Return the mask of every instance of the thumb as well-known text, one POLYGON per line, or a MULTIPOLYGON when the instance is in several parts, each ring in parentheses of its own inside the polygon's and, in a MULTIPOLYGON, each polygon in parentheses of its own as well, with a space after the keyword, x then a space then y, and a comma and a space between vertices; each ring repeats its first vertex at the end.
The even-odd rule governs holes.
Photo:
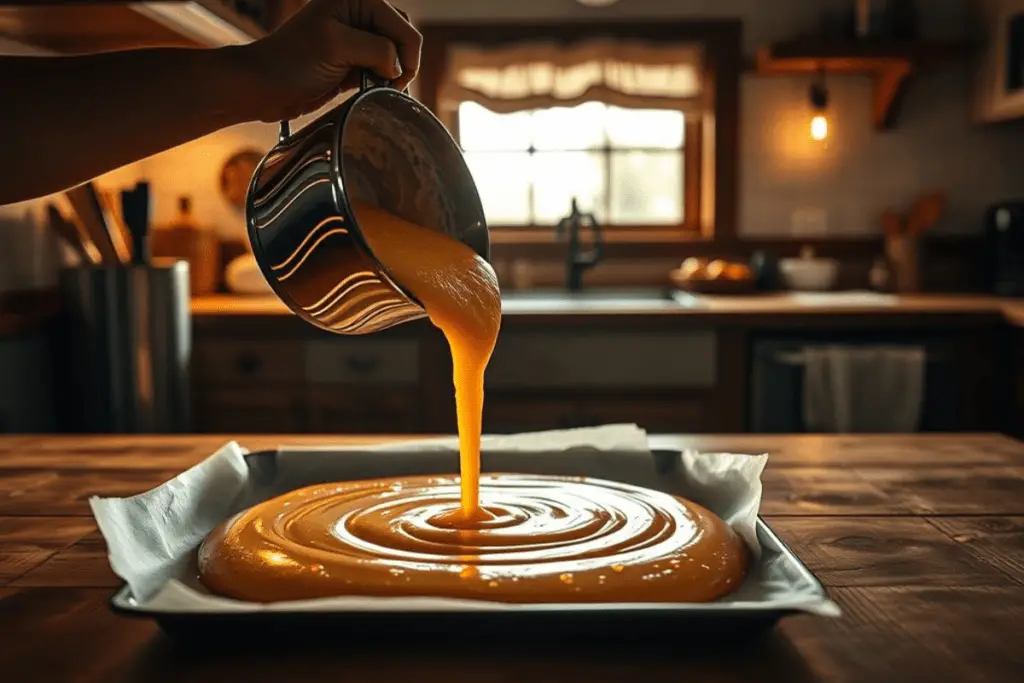
POLYGON ((371 33, 341 25, 334 55, 341 63, 332 65, 371 69, 378 77, 390 79, 398 78, 402 73, 395 44, 387 38, 371 33))

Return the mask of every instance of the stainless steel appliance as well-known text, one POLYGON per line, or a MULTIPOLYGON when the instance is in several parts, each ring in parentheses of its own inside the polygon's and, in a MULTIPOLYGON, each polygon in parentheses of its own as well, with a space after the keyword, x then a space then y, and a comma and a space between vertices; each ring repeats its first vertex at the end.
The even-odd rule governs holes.
POLYGON ((1024 296, 1024 200, 1015 200, 992 205, 986 212, 984 220, 985 246, 984 274, 988 290, 1000 296, 1024 296))
POLYGON ((960 389, 959 378, 951 350, 944 342, 915 336, 892 336, 883 340, 875 335, 857 337, 845 334, 826 337, 813 336, 799 337, 767 337, 754 342, 748 412, 748 430, 757 433, 800 433, 808 431, 803 421, 803 375, 802 352, 809 347, 833 345, 852 346, 868 346, 883 343, 887 345, 924 347, 927 358, 924 399, 919 431, 960 431, 963 393, 960 389))

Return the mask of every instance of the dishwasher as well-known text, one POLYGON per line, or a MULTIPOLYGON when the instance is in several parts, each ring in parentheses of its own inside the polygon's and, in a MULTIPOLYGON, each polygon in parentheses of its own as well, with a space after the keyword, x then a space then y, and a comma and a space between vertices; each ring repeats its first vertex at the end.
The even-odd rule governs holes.
POLYGON ((959 385, 959 377, 950 347, 941 340, 913 337, 860 338, 843 335, 834 337, 772 337, 755 340, 752 346, 751 375, 748 411, 748 431, 756 433, 807 433, 803 417, 803 389, 804 369, 801 357, 805 349, 825 346, 868 347, 882 345, 922 348, 925 353, 924 397, 918 432, 944 432, 959 431, 964 393, 959 385))

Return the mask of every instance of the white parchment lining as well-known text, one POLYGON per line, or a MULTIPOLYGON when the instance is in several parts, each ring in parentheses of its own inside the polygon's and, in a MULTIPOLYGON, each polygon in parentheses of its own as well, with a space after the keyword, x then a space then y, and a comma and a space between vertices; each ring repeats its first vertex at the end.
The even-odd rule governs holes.
MULTIPOLYGON (((107 546, 112 570, 128 584, 134 599, 131 607, 150 612, 240 613, 262 611, 354 611, 517 610, 524 606, 463 599, 350 597, 258 604, 211 595, 196 579, 195 552, 200 542, 220 522, 239 511, 268 498, 308 484, 380 477, 452 473, 458 466, 457 439, 440 439, 378 446, 303 448, 281 447, 276 454, 252 455, 232 441, 197 465, 152 490, 127 498, 91 498, 90 505, 107 546)), ((484 438, 483 471, 588 476, 624 482, 680 495, 706 506, 735 529, 754 552, 757 564, 742 587, 715 605, 758 610, 790 609, 826 616, 839 616, 839 607, 825 597, 815 579, 788 558, 772 539, 758 538, 756 523, 762 492, 760 477, 769 456, 684 451, 664 474, 656 470, 645 432, 632 424, 484 438)), ((682 609, 688 605, 647 605, 656 609, 682 609)))

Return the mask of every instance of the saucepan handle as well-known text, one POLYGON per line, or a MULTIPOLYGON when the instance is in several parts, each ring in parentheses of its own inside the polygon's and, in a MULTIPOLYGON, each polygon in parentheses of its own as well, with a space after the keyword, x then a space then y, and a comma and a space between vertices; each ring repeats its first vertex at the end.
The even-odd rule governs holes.
MULTIPOLYGON (((372 88, 379 87, 391 87, 393 81, 386 79, 379 79, 367 69, 362 69, 360 72, 360 85, 358 91, 361 93, 372 88)), ((282 120, 279 125, 279 142, 283 142, 291 135, 290 120, 282 120)), ((401 91, 407 94, 409 89, 407 87, 401 91)))

